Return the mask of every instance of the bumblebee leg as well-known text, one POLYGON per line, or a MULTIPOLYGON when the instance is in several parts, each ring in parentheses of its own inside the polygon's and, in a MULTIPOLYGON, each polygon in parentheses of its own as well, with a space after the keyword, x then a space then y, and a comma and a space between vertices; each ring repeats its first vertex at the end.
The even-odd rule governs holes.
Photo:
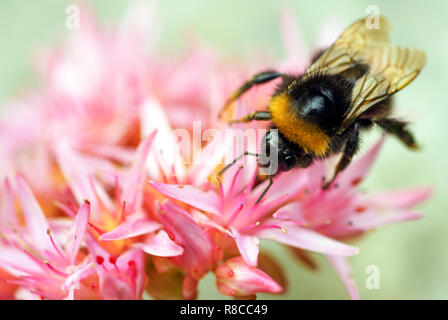
POLYGON ((257 205, 263 198, 272 185, 273 184, 273 180, 272 175, 269 175, 269 183, 267 187, 265 188, 263 192, 260 196, 256 202, 257 205))
POLYGON ((353 157, 357 151, 359 146, 359 127, 358 123, 355 123, 349 138, 346 143, 343 154, 337 165, 333 176, 330 181, 324 183, 322 189, 328 189, 334 181, 339 173, 345 169, 350 163, 353 157))
POLYGON ((277 78, 284 75, 275 71, 265 71, 255 75, 235 91, 226 102, 217 116, 221 117, 222 115, 229 106, 242 95, 249 90, 255 85, 262 84, 268 82, 277 78))
POLYGON ((415 150, 420 149, 412 133, 406 127, 408 123, 400 120, 385 118, 377 119, 373 121, 382 128, 385 132, 393 135, 396 137, 409 148, 415 150))
POLYGON ((229 123, 248 122, 255 120, 260 121, 266 121, 271 119, 271 113, 268 111, 255 111, 239 119, 235 119, 230 121, 229 123))
POLYGON ((247 152, 245 152, 236 158, 229 164, 225 166, 225 167, 218 172, 218 176, 222 175, 222 174, 232 166, 239 160, 245 156, 249 155, 254 156, 259 156, 257 155, 259 154, 246 151, 247 152))

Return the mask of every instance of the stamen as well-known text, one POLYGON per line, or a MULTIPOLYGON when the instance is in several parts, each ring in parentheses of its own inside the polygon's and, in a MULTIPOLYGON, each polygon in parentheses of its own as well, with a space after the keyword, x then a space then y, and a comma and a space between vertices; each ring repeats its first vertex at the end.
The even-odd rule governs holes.
POLYGON ((242 228, 241 232, 242 231, 245 232, 255 228, 257 228, 257 230, 272 229, 278 229, 282 230, 282 227, 281 227, 277 225, 271 225, 263 224, 265 225, 260 225, 258 226, 254 225, 246 227, 247 228, 242 228))
POLYGON ((88 225, 91 227, 100 235, 106 232, 106 231, 103 230, 89 222, 88 221, 88 225))
POLYGON ((242 172, 242 168, 240 167, 239 167, 235 174, 234 174, 230 188, 227 193, 230 197, 231 196, 235 186, 236 180, 241 172, 242 172))
POLYGON ((114 182, 115 186, 115 196, 116 204, 115 204, 117 208, 118 208, 120 204, 121 194, 120 188, 118 180, 118 176, 116 174, 115 176, 114 182))
POLYGON ((65 261, 67 260, 67 258, 61 251, 55 242, 54 239, 51 234, 51 231, 48 227, 47 232, 48 237, 49 235, 50 241, 53 247, 59 256, 65 261))
POLYGON ((235 209, 235 211, 228 220, 226 224, 228 225, 232 224, 232 223, 237 217, 244 207, 244 205, 242 202, 236 211, 235 209))
POLYGON ((71 202, 67 202, 67 205, 64 204, 58 201, 55 201, 54 204, 57 208, 61 210, 68 215, 68 216, 73 217, 76 215, 76 211, 73 210, 73 206, 69 203, 71 202))
POLYGON ((123 202, 120 213, 118 217, 118 224, 119 224, 125 220, 126 214, 126 202, 124 199, 123 202))
POLYGON ((63 272, 59 270, 53 266, 46 260, 43 261, 46 266, 52 271, 60 276, 65 277, 66 277, 66 274, 63 272))
POLYGON ((220 205, 222 210, 224 209, 225 203, 225 198, 223 186, 222 180, 217 176, 216 178, 217 178, 219 184, 220 192, 220 205))

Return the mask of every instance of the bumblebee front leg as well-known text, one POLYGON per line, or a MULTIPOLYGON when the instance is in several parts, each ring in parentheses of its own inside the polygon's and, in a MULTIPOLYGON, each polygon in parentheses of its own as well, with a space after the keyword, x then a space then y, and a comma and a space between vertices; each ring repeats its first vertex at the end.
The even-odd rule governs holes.
POLYGON ((353 157, 357 151, 359 146, 359 126, 356 122, 352 127, 350 135, 346 143, 343 154, 336 167, 335 171, 331 180, 325 183, 322 188, 324 189, 328 189, 334 181, 339 173, 345 169, 350 163, 353 157))
POLYGON ((230 105, 242 95, 253 87, 254 85, 263 84, 273 80, 283 75, 284 74, 274 71, 265 71, 255 75, 235 91, 226 102, 217 116, 221 117, 222 115, 230 105))
POLYGON ((268 111, 255 111, 239 119, 234 119, 228 122, 230 123, 249 122, 254 120, 259 121, 267 121, 271 119, 271 113, 268 111))
POLYGON ((251 155, 249 156, 254 156, 258 157, 260 155, 258 154, 247 151, 245 152, 236 158, 229 164, 227 165, 222 169, 218 172, 218 176, 222 175, 222 174, 232 166, 239 160, 245 156, 251 155))
POLYGON ((412 133, 406 128, 407 122, 402 121, 394 119, 385 118, 381 119, 377 119, 373 121, 378 125, 387 133, 391 134, 395 136, 403 143, 409 148, 414 150, 419 149, 419 147, 412 133))

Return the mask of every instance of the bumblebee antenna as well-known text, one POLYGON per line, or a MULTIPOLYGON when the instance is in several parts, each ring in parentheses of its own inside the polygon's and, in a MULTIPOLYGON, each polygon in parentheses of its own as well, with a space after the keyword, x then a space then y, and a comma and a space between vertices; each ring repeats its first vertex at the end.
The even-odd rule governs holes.
POLYGON ((225 166, 225 167, 218 172, 218 175, 220 175, 222 174, 228 169, 232 166, 239 160, 245 156, 249 155, 258 157, 259 155, 259 154, 246 151, 247 152, 245 152, 236 158, 229 164, 225 166))
MULTIPOLYGON (((236 158, 229 164, 227 165, 222 169, 218 172, 218 176, 221 175, 232 166, 239 160, 245 156, 247 156, 249 155, 258 157, 259 155, 258 153, 254 153, 246 151, 247 152, 245 152, 236 158)), ((257 205, 263 198, 272 185, 273 184, 273 180, 272 175, 269 175, 269 183, 268 185, 261 194, 256 202, 257 205)))

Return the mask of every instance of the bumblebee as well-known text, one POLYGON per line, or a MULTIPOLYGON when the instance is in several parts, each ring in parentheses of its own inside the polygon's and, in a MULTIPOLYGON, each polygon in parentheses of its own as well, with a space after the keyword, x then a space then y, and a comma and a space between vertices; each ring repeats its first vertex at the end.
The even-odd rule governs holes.
MULTIPOLYGON (((379 17, 379 29, 370 29, 363 18, 349 26, 329 48, 316 55, 308 69, 301 75, 284 74, 273 70, 265 71, 257 74, 247 81, 228 99, 220 113, 220 117, 240 96, 256 85, 263 84, 278 78, 282 78, 270 100, 267 110, 255 111, 239 119, 234 119, 229 122, 271 121, 271 128, 263 138, 262 149, 268 154, 275 150, 278 155, 278 173, 297 168, 306 168, 318 159, 323 159, 342 154, 331 179, 323 182, 323 188, 329 188, 339 173, 347 167, 359 148, 360 133, 376 125, 387 133, 396 137, 412 150, 418 147, 413 135, 407 127, 408 123, 391 117, 391 96, 402 89, 415 79, 425 63, 425 53, 417 49, 403 48, 389 43, 389 35, 390 23, 383 17, 379 17)), ((269 185, 260 198, 260 200, 272 183, 272 174, 269 185)))

